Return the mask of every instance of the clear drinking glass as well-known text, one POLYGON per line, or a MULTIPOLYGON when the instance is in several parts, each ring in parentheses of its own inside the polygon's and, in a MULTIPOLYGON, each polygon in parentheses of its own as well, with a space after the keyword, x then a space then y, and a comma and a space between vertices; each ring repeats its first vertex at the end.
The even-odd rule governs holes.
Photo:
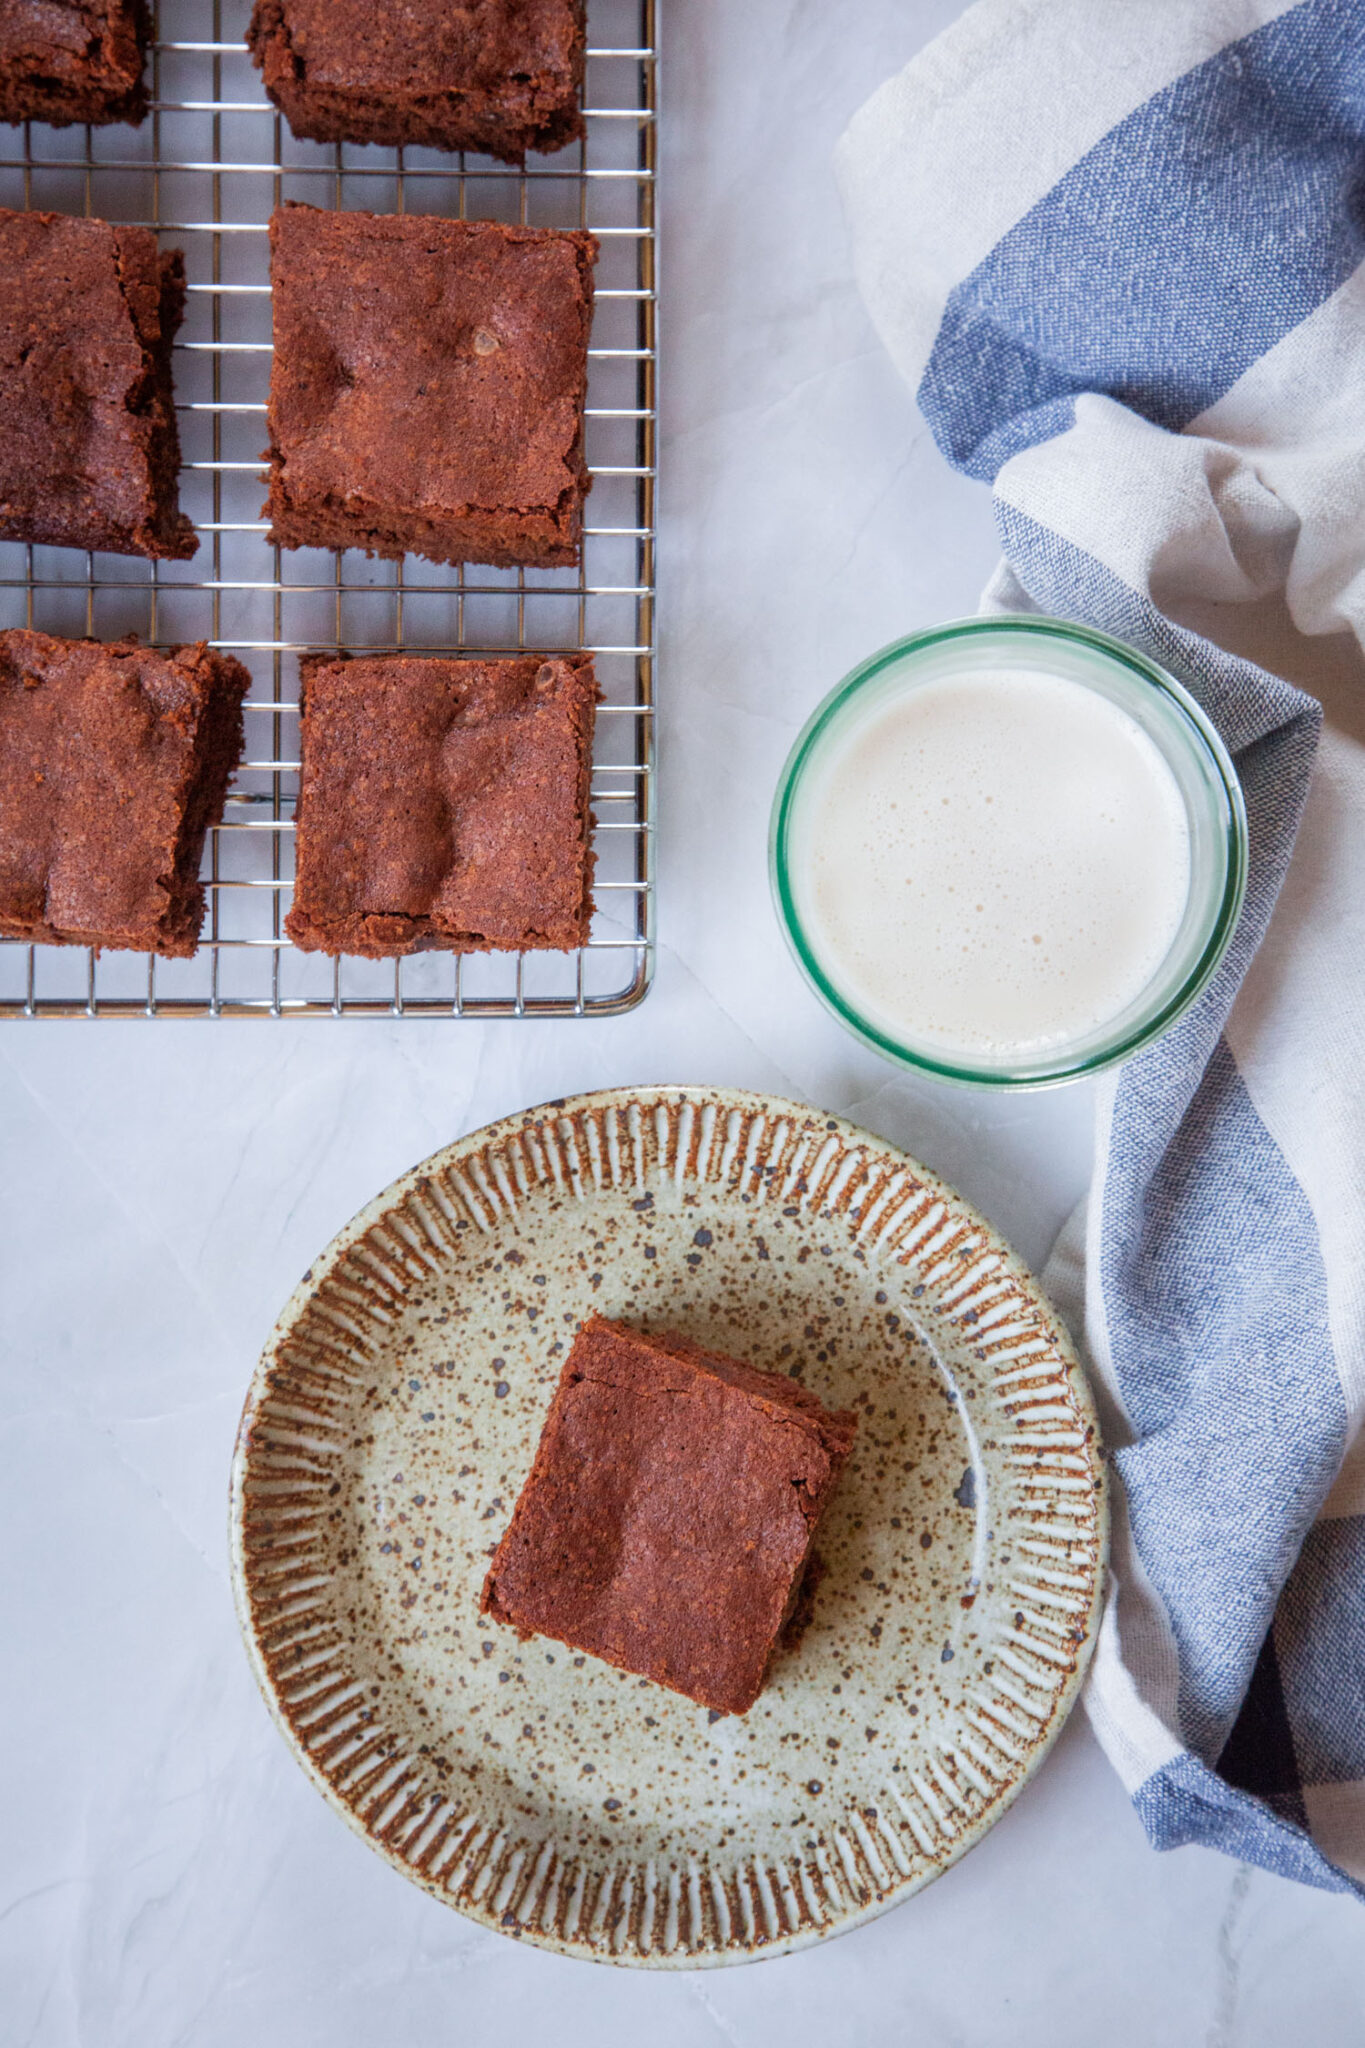
POLYGON ((943 1078, 989 1086, 1040 1086, 1090 1074, 1131 1056, 1169 1028, 1208 984, 1235 930, 1246 886, 1247 832, 1243 799, 1234 767, 1214 727, 1181 684, 1144 655, 1100 632, 1064 621, 1032 616, 989 616, 946 624, 899 640, 862 662, 821 703, 798 736, 779 781, 770 828, 770 876, 779 919, 799 966, 825 1003, 856 1036, 895 1061, 943 1078), (1136 997, 1111 1020, 1043 1053, 953 1059, 939 1048, 892 1036, 862 1015, 811 937, 811 920, 803 912, 798 852, 809 827, 809 796, 821 770, 852 728, 902 692, 992 668, 1036 670, 1096 690, 1132 717, 1162 753, 1184 798, 1189 825, 1190 885, 1183 917, 1163 963, 1136 997))

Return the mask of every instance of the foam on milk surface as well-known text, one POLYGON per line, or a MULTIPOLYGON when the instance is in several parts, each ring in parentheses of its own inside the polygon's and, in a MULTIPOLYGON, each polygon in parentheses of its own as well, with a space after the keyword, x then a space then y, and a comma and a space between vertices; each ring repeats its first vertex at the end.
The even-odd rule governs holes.
POLYGON ((812 772, 800 828, 801 861, 793 876, 813 943, 833 981, 871 1024, 932 1049, 988 1057, 1051 1051, 1116 1018, 1153 978, 1180 927, 1190 884, 1189 824, 1177 780, 1154 742, 1124 710, 1078 682, 1023 669, 962 674, 895 693, 841 739, 830 739, 830 759, 812 772))

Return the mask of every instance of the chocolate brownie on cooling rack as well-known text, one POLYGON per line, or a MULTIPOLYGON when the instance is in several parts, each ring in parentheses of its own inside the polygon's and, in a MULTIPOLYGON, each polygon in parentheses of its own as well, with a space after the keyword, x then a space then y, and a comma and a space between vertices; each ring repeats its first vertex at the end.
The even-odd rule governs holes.
POLYGON ((150 32, 150 11, 143 0, 2 0, 0 7, 0 121, 14 123, 37 119, 54 126, 143 121, 148 103, 143 73, 150 32))
POLYGON ((161 252, 148 229, 52 213, 0 209, 0 538, 162 559, 187 559, 197 551, 198 537, 178 506, 179 453, 171 384, 171 348, 186 296, 181 252, 161 252))
POLYGON ((465 150, 519 163, 527 150, 553 151, 582 135, 581 94, 586 49, 583 0, 468 0, 456 7, 447 0, 406 0, 403 6, 376 5, 374 0, 257 0, 247 38, 267 92, 300 138, 465 150))
POLYGON ((596 240, 581 233, 411 215, 377 215, 286 204, 271 220, 274 344, 269 410, 271 539, 286 547, 357 548, 391 559, 410 551, 438 562, 550 567, 577 563, 586 485, 583 427, 596 240))
POLYGON ((587 940, 592 913, 588 796, 597 687, 590 655, 463 659, 408 655, 353 658, 319 655, 303 659, 301 784, 295 831, 296 879, 286 929, 300 949, 378 958, 434 949, 459 952, 575 949, 587 940))
POLYGON ((195 953, 205 905, 198 867, 207 830, 221 818, 227 785, 242 749, 242 704, 251 676, 238 661, 199 644, 156 651, 132 641, 101 643, 12 629, 0 633, 0 936, 41 943, 86 945, 187 957, 195 953))

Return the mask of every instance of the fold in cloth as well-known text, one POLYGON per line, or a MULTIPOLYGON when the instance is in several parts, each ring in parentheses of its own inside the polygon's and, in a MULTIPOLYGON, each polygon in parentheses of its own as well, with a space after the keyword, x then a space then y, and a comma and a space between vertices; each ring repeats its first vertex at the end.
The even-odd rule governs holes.
POLYGON ((1092 1724, 1157 1847, 1198 1841, 1302 1882, 1365 1893, 1365 1457, 1352 1450, 1365 1401, 1365 173, 1365 12, 1356 0, 1158 0, 1096 11, 1092 0, 982 0, 861 109, 839 146, 838 167, 865 301, 949 462, 992 484, 1005 559, 983 606, 1060 614, 1119 635, 1173 670, 1202 702, 1235 756, 1250 819, 1250 884, 1242 922, 1216 981, 1172 1032, 1100 1086, 1092 1186, 1043 1276, 1083 1344, 1117 1476, 1111 1595, 1085 1696, 1092 1724))

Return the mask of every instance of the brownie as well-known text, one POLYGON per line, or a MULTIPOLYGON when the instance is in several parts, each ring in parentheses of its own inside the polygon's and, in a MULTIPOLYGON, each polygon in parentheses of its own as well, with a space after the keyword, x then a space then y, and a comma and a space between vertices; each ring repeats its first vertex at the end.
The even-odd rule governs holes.
POLYGON ((286 928, 297 947, 376 958, 435 948, 456 951, 569 949, 586 941, 592 913, 588 798, 596 686, 591 657, 518 657, 484 660, 405 656, 364 658, 306 657, 303 662, 302 771, 295 832, 296 881, 286 928))
POLYGON ((413 216, 379 216, 287 205, 271 219, 275 347, 269 407, 271 538, 287 547, 359 548, 394 559, 409 551, 440 562, 551 566, 577 562, 584 491, 583 423, 596 240, 585 234, 413 216))
POLYGON ((801 1585, 815 1531, 854 1438, 856 1415, 827 1408, 794 1380, 710 1351, 677 1334, 649 1335, 595 1316, 583 1326, 564 1365, 530 1473, 484 1583, 481 1610, 528 1633, 544 1634, 684 1694, 716 1713, 744 1713, 754 1704, 801 1585))
POLYGON ((373 0, 257 0, 247 39, 268 93, 299 138, 479 151, 519 163, 527 150, 555 150, 584 134, 579 104, 584 70, 585 28, 583 0, 445 0, 406 0, 402 6, 376 6, 373 0))
POLYGON ((147 110, 144 68, 151 18, 144 0, 0 0, 0 122, 17 123, 34 118, 59 127, 77 123, 142 122, 147 110))
POLYGON ((171 386, 171 347, 185 301, 181 252, 160 253, 150 230, 50 213, 0 210, 0 538, 165 559, 188 559, 199 546, 193 527, 178 510, 179 455, 171 386))
POLYGON ((127 949, 186 957, 195 953, 205 900, 197 874, 206 831, 221 818, 227 784, 242 750, 242 702, 251 680, 243 665, 200 644, 159 651, 128 641, 104 644, 11 629, 0 633, 0 935, 23 940, 127 949))

